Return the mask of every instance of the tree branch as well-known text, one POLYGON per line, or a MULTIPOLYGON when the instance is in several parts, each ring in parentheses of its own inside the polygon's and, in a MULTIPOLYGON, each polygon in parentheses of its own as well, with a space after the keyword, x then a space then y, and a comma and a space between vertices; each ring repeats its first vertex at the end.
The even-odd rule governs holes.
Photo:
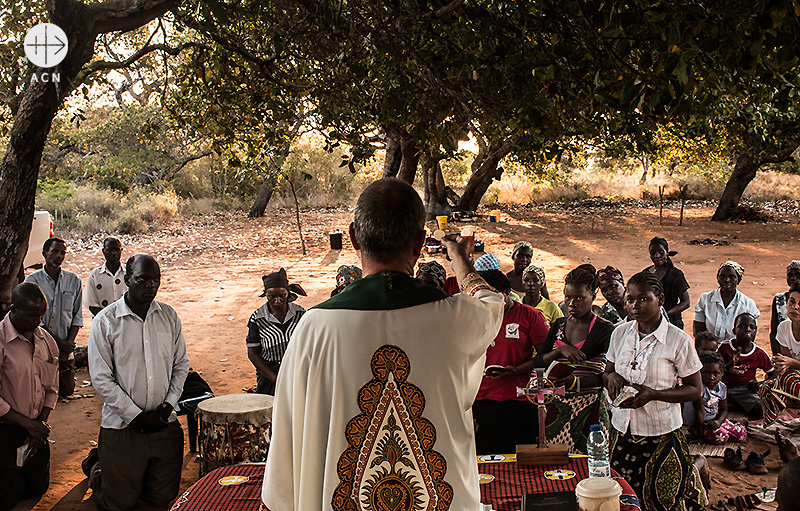
POLYGON ((204 150, 204 151, 190 155, 186 157, 175 165, 175 167, 168 176, 166 172, 159 179, 171 179, 183 168, 192 161, 208 156, 212 154, 212 150, 204 150))
POLYGON ((175 47, 170 47, 169 45, 162 43, 148 45, 143 47, 124 61, 96 61, 91 63, 83 68, 79 77, 82 79, 94 72, 126 68, 145 56, 155 51, 160 51, 175 56, 188 47, 195 47, 210 50, 211 48, 205 45, 194 42, 188 42, 175 47))
POLYGON ((454 0, 449 4, 425 16, 423 19, 430 20, 438 19, 447 15, 453 12, 460 6, 464 3, 464 0, 454 0))
POLYGON ((87 24, 94 33, 98 34, 117 31, 124 32, 138 28, 161 16, 171 10, 177 8, 180 0, 107 0, 99 3, 85 4, 89 17, 87 24))

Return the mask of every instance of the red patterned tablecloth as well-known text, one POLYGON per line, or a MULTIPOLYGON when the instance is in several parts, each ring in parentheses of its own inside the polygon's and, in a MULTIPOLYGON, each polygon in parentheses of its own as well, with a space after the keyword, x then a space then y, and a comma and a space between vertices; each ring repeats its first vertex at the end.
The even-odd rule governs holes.
MULTIPOLYGON (((491 458, 485 456, 479 457, 478 470, 481 475, 481 502, 492 505, 496 511, 519 511, 522 494, 563 491, 573 491, 578 482, 589 474, 585 458, 571 458, 569 466, 518 467, 511 456, 495 456, 491 458)), ((264 464, 234 465, 219 468, 207 474, 190 487, 174 504, 170 511, 208 511, 212 510, 257 511, 262 508, 260 498, 264 472, 264 464)), ((625 479, 616 478, 623 490, 621 511, 639 511, 638 499, 625 479)))
MULTIPOLYGON (((479 456, 478 469, 480 476, 481 503, 492 505, 496 511, 520 511, 522 494, 552 492, 573 491, 580 480, 588 477, 587 457, 572 457, 569 464, 565 466, 516 466, 515 455, 494 455, 492 456, 479 456)), ((622 487, 621 511, 639 511, 639 501, 629 484, 620 477, 614 477, 622 487)))

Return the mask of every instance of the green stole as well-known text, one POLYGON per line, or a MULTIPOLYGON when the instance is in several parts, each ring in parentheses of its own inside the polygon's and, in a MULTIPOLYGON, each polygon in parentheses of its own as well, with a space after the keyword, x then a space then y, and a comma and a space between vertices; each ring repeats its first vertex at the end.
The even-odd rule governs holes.
POLYGON ((355 281, 345 287, 343 291, 313 308, 320 309, 379 310, 391 310, 411 307, 444 299, 451 295, 441 290, 431 287, 405 273, 387 270, 355 281))

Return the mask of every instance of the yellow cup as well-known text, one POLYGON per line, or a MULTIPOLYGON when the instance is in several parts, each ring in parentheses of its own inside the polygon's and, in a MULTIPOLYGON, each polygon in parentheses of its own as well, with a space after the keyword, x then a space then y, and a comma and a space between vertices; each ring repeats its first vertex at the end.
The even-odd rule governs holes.
POLYGON ((444 231, 447 227, 447 216, 436 216, 436 219, 438 224, 438 228, 444 231))

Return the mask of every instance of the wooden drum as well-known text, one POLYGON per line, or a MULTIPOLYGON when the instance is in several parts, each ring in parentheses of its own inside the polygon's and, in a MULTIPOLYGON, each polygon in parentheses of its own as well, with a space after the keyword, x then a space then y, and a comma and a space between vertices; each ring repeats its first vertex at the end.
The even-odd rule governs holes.
POLYGON ((257 394, 235 394, 210 398, 200 403, 197 408, 199 424, 199 449, 201 456, 200 476, 220 467, 245 462, 265 462, 270 442, 273 396, 257 394))

